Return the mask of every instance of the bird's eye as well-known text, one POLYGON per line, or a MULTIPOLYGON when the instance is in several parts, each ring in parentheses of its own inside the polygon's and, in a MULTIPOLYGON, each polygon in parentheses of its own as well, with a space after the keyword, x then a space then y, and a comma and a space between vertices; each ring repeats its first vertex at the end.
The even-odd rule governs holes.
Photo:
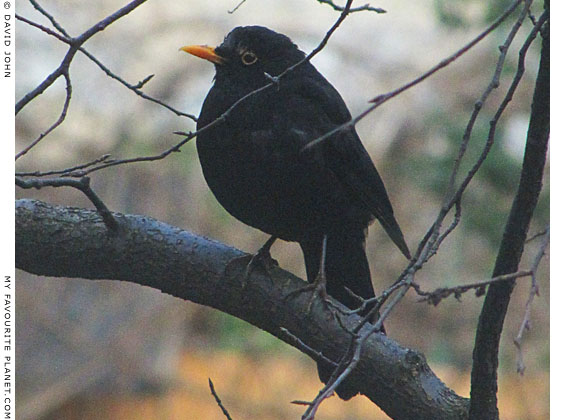
POLYGON ((241 55, 241 59, 244 65, 250 65, 254 64, 257 60, 258 59, 256 55, 252 52, 248 51, 246 51, 241 55))

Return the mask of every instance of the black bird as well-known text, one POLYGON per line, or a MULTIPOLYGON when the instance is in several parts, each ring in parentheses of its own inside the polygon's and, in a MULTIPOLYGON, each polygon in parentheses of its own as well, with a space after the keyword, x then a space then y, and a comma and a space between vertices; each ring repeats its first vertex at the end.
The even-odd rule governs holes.
MULTIPOLYGON (((197 138, 197 149, 204 176, 214 195, 227 211, 242 222, 283 240, 298 242, 304 254, 308 281, 313 283, 319 271, 323 238, 327 237, 326 265, 327 293, 349 308, 357 308, 360 304, 344 287, 363 298, 375 297, 365 250, 366 231, 369 224, 376 218, 403 254, 410 259, 409 251, 397 222, 383 182, 353 127, 340 131, 304 153, 303 147, 352 118, 339 92, 307 61, 283 76, 273 86, 247 98, 232 109, 224 121, 200 133, 197 138)), ((198 120, 197 129, 201 129, 214 121, 245 95, 267 84, 288 68, 306 57, 288 37, 261 26, 233 28, 219 47, 186 46, 182 50, 215 63, 215 81, 205 100, 198 120)), ((325 383, 332 372, 331 366, 319 365, 320 377, 325 383)), ((343 398, 349 399, 359 391, 340 386, 338 393, 343 398)))

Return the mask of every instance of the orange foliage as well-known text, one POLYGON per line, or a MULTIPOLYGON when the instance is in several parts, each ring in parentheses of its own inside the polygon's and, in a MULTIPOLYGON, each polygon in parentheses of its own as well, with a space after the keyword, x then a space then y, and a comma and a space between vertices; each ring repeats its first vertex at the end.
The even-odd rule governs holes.
MULTIPOLYGON (((125 396, 104 397, 68 406, 56 415, 59 420, 77 419, 90 420, 110 419, 115 420, 147 420, 226 419, 209 391, 208 378, 212 379, 217 393, 234 420, 268 420, 299 419, 306 408, 292 404, 292 400, 314 399, 321 385, 318 379, 314 363, 289 355, 276 353, 256 357, 235 352, 221 352, 209 353, 193 351, 184 355, 179 363, 178 374, 165 394, 139 397, 125 396)), ((501 419, 528 420, 540 420, 549 418, 549 373, 531 373, 522 377, 514 373, 500 379, 499 392, 501 419)), ((390 419, 366 397, 358 396, 347 402, 334 397, 324 402, 316 418, 320 420, 359 419, 390 419)), ((450 367, 433 366, 436 372, 444 382, 461 395, 469 395, 469 373, 458 371, 450 367)))

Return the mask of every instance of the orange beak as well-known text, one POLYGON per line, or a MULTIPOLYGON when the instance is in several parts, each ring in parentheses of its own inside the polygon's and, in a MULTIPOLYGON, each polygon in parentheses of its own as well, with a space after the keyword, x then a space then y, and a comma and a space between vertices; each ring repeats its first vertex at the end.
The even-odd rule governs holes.
POLYGON ((216 64, 222 64, 227 60, 215 53, 215 48, 204 45, 191 45, 189 46, 181 47, 180 50, 184 51, 197 57, 205 59, 216 64))

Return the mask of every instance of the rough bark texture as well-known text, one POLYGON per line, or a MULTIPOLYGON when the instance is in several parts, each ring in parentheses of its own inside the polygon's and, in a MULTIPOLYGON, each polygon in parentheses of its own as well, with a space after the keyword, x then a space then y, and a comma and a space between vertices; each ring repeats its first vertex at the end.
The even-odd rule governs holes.
MULTIPOLYGON (((549 30, 543 38, 540 65, 532 105, 532 110, 520 182, 506 226, 493 273, 493 277, 517 271, 522 254, 530 222, 537 204, 542 185, 549 135, 549 30)), ((498 419, 497 396, 497 375, 499 342, 508 305, 515 282, 512 280, 507 282, 494 284, 489 287, 479 320, 473 355, 473 365, 471 379, 471 396, 470 419, 498 419)))
MULTIPOLYGON (((99 215, 91 210, 54 206, 34 200, 17 200, 16 205, 16 266, 25 271, 39 275, 128 281, 152 287, 177 297, 213 307, 242 319, 297 347, 291 338, 280 329, 285 328, 308 345, 333 360, 338 360, 351 338, 318 300, 314 301, 311 312, 307 313, 309 292, 285 301, 287 293, 305 285, 302 280, 277 267, 271 274, 273 281, 256 269, 249 279, 246 287, 242 288, 240 275, 246 262, 227 265, 234 257, 243 256, 242 252, 217 242, 203 238, 147 217, 115 214, 119 227, 117 234, 109 234, 99 215)), ((440 381, 430 369, 423 355, 401 346, 386 336, 374 334, 368 341, 357 368, 351 377, 362 392, 394 419, 467 419, 468 400, 457 395, 440 381)), ((356 315, 344 317, 343 324, 351 329, 360 319, 356 315)))

